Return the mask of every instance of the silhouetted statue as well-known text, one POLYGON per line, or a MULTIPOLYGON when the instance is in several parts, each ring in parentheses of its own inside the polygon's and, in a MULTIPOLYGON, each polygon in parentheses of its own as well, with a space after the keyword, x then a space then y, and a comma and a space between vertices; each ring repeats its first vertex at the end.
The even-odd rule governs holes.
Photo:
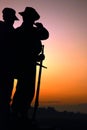
POLYGON ((23 22, 21 26, 16 29, 17 40, 16 45, 16 49, 15 49, 17 57, 16 55, 15 59, 16 57, 15 62, 16 60, 15 64, 16 68, 15 75, 18 80, 18 85, 17 83, 16 91, 14 95, 13 102, 12 106, 13 112, 18 114, 19 113, 22 115, 20 116, 24 116, 26 115, 28 110, 31 105, 31 103, 33 99, 35 91, 35 87, 36 69, 36 62, 45 59, 45 55, 40 54, 42 50, 42 45, 41 40, 45 40, 49 37, 49 33, 46 28, 42 25, 43 24, 38 22, 34 23, 40 18, 40 16, 36 11, 34 8, 30 7, 26 7, 24 11, 25 12, 19 12, 19 13, 23 18, 23 22))
POLYGON ((18 19, 15 14, 16 13, 14 9, 10 8, 4 8, 2 11, 3 16, 3 20, 1 21, 0 22, 0 130, 4 129, 4 126, 5 126, 7 130, 6 123, 8 120, 10 109, 10 101, 11 93, 13 86, 13 82, 12 69, 13 59, 12 55, 13 49, 11 49, 15 46, 13 44, 14 39, 12 38, 14 33, 14 29, 13 25, 15 20, 19 20, 18 19), (2 126, 3 128, 1 128, 2 126))

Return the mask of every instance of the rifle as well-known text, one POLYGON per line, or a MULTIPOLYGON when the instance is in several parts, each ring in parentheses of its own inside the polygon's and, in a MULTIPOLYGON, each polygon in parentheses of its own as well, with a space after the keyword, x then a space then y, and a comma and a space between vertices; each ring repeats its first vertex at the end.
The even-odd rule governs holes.
MULTIPOLYGON (((39 69, 38 79, 37 86, 36 95, 34 107, 34 113, 33 111, 32 121, 36 120, 35 119, 37 109, 39 105, 39 99, 40 85, 41 79, 42 67, 46 68, 48 68, 42 65, 43 61, 44 60, 41 60, 39 65, 39 63, 36 64, 40 66, 39 69)), ((42 45, 42 54, 44 54, 44 45, 42 45)))

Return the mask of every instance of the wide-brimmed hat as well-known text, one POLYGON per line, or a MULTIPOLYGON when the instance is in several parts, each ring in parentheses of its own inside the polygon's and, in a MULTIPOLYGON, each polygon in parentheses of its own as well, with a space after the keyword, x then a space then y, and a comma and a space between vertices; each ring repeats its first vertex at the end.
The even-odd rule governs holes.
POLYGON ((32 19, 37 20, 41 17, 40 16, 34 8, 30 7, 26 7, 24 11, 22 12, 20 12, 18 13, 22 16, 28 16, 32 19))
POLYGON ((16 20, 19 20, 16 15, 16 11, 14 9, 6 7, 7 8, 4 8, 2 12, 3 14, 4 15, 9 18, 16 20))

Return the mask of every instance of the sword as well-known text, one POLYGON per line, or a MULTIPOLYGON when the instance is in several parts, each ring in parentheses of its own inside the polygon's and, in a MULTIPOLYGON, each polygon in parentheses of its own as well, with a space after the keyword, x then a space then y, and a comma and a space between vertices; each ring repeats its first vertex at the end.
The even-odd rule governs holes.
POLYGON ((47 69, 47 67, 42 65, 42 66, 41 65, 40 63, 36 63, 36 65, 40 66, 44 68, 47 69))
MULTIPOLYGON (((46 68, 48 68, 42 65, 43 61, 44 60, 41 60, 39 65, 39 62, 38 64, 36 64, 40 66, 39 71, 38 79, 37 86, 36 95, 34 107, 34 113, 33 111, 32 121, 36 120, 35 119, 37 109, 39 105, 39 99, 40 85, 41 79, 42 67, 46 68)), ((42 45, 42 54, 44 54, 44 45, 42 45)))

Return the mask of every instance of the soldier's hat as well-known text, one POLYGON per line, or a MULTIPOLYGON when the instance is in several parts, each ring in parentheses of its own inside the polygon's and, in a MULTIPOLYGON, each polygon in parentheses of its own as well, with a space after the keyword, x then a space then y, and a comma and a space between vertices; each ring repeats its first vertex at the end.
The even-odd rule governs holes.
POLYGON ((6 7, 6 9, 5 7, 2 11, 3 15, 11 19, 18 20, 19 20, 16 15, 16 11, 14 9, 6 7))
POLYGON ((19 12, 20 15, 23 16, 28 16, 32 19, 34 20, 38 20, 40 17, 40 16, 34 8, 30 7, 26 7, 24 11, 23 12, 19 12))

